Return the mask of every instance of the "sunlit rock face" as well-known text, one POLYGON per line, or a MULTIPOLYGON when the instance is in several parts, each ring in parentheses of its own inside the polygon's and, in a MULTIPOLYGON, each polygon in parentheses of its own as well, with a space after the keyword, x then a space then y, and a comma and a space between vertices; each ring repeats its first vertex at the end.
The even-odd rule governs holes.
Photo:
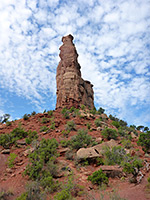
POLYGON ((89 81, 86 81, 81 78, 80 64, 78 62, 78 55, 74 44, 73 43, 73 35, 69 35, 62 38, 63 45, 59 48, 60 50, 60 55, 59 53, 60 59, 61 59, 57 68, 56 83, 57 81, 57 98, 56 109, 65 107, 69 108, 73 106, 77 108, 81 106, 82 105, 84 105, 90 108, 94 108, 93 86, 89 81))

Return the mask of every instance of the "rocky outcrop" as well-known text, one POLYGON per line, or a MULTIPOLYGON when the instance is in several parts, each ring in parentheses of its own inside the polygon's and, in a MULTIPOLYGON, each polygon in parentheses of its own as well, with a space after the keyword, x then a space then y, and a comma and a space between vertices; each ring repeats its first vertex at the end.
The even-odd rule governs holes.
POLYGON ((71 107, 73 106, 77 108, 78 107, 83 104, 84 105, 88 107, 93 108, 94 107, 93 86, 89 81, 84 81, 81 77, 80 65, 77 60, 78 56, 76 49, 72 41, 73 41, 73 35, 69 35, 62 38, 63 45, 60 48, 60 53, 59 55, 61 59, 57 68, 56 83, 57 81, 57 98, 56 109, 58 108, 67 107, 71 107))
POLYGON ((100 144, 96 145, 92 147, 86 148, 81 148, 77 151, 76 156, 78 160, 81 160, 87 158, 85 159, 90 159, 98 157, 102 157, 103 156, 104 148, 105 146, 111 148, 115 146, 117 146, 117 144, 115 140, 111 139, 110 141, 104 142, 100 144))
POLYGON ((115 178, 116 177, 122 178, 121 177, 126 175, 123 173, 123 169, 119 166, 118 165, 112 166, 108 166, 105 165, 100 167, 102 169, 103 173, 104 173, 108 176, 107 177, 115 178))

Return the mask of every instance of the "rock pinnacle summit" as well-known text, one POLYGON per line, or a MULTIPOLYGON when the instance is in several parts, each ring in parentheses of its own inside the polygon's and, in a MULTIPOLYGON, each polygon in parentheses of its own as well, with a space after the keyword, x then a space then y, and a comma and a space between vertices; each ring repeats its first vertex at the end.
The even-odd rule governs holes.
POLYGON ((93 85, 88 81, 82 79, 81 77, 81 73, 80 69, 81 67, 79 63, 78 62, 78 55, 74 44, 73 43, 73 37, 72 35, 68 35, 63 37, 62 38, 63 45, 58 49, 60 49, 60 53, 59 55, 61 60, 60 61, 57 68, 56 82, 57 84, 57 98, 56 109, 65 107, 69 108, 73 106, 77 108, 81 106, 82 105, 84 105, 91 109, 94 108, 94 98, 93 85))

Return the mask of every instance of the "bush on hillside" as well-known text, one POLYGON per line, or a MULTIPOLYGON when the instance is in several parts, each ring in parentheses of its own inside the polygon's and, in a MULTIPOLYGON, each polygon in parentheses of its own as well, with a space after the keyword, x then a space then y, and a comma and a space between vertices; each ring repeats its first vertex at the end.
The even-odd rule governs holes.
POLYGON ((34 110, 31 114, 31 116, 35 116, 36 114, 36 112, 34 110))
POLYGON ((128 149, 130 149, 132 146, 131 141, 127 139, 123 139, 121 142, 124 147, 128 149))
POLYGON ((127 157, 126 152, 124 148, 120 146, 114 146, 111 150, 109 147, 105 147, 104 150, 104 154, 103 152, 104 156, 104 162, 106 165, 110 165, 121 164, 121 163, 123 160, 127 160, 127 157))
POLYGON ((11 134, 1 134, 0 137, 0 145, 4 147, 5 148, 9 148, 11 144, 13 144, 12 138, 11 134))
POLYGON ((40 132, 45 132, 49 130, 50 129, 46 126, 41 126, 40 128, 40 132))
POLYGON ((65 127, 67 131, 72 131, 77 129, 75 129, 75 125, 74 121, 68 121, 66 127, 65 127))
POLYGON ((90 176, 88 176, 88 180, 89 180, 94 184, 100 185, 101 187, 102 184, 106 184, 107 185, 109 181, 108 176, 107 178, 106 174, 103 173, 101 168, 100 170, 96 171, 90 176))
POLYGON ((97 112, 99 115, 103 114, 105 112, 105 108, 104 110, 102 107, 100 107, 97 112))
POLYGON ((8 148, 12 145, 18 140, 24 138, 29 134, 21 128, 16 128, 9 134, 1 134, 0 137, 0 146, 1 144, 4 148, 8 148))
POLYGON ((30 160, 30 164, 26 166, 25 174, 29 176, 30 179, 35 180, 40 178, 41 176, 43 166, 49 162, 49 161, 54 159, 57 155, 57 151, 56 150, 58 146, 58 142, 53 138, 54 139, 43 139, 41 140, 39 145, 35 150, 34 152, 29 155, 30 160))
POLYGON ((26 138, 26 142, 27 144, 31 144, 32 141, 37 139, 38 137, 38 135, 36 131, 33 131, 29 130, 28 133, 28 137, 26 138))
POLYGON ((102 130, 102 136, 107 139, 109 140, 112 139, 117 139, 118 135, 116 130, 114 129, 108 128, 104 128, 106 129, 102 130))
POLYGON ((76 149, 78 150, 79 148, 86 147, 91 144, 92 144, 93 141, 91 136, 89 135, 87 130, 81 129, 79 129, 77 133, 77 135, 73 136, 70 141, 70 145, 72 149, 76 149))
POLYGON ((144 151, 147 152, 150 150, 150 131, 145 132, 147 133, 140 133, 139 139, 137 143, 137 144, 142 146, 144 151))
POLYGON ((101 121, 103 120, 99 119, 96 119, 94 122, 96 126, 96 127, 100 127, 101 125, 101 121))
POLYGON ((28 120, 29 119, 31 115, 29 114, 24 114, 23 117, 24 120, 28 120))
POLYGON ((143 167, 143 161, 140 159, 138 159, 134 157, 135 158, 131 158, 129 162, 122 161, 124 162, 122 162, 123 170, 123 171, 128 173, 132 173, 132 174, 137 176, 138 175, 137 170, 138 168, 138 172, 140 168, 143 167))
POLYGON ((113 125, 117 128, 119 128, 120 127, 120 123, 117 121, 112 121, 112 125, 113 125))
POLYGON ((45 117, 43 117, 41 121, 41 123, 44 123, 42 124, 50 122, 50 119, 45 117))
POLYGON ((53 114, 53 110, 50 110, 46 112, 49 114, 47 115, 52 116, 53 114))
POLYGON ((127 122, 124 121, 119 119, 118 118, 113 116, 112 116, 110 113, 109 118, 113 121, 119 122, 115 124, 120 126, 124 127, 127 126, 127 122))
POLYGON ((9 168, 13 168, 14 166, 15 160, 17 156, 15 153, 10 153, 9 157, 7 159, 7 163, 9 168))

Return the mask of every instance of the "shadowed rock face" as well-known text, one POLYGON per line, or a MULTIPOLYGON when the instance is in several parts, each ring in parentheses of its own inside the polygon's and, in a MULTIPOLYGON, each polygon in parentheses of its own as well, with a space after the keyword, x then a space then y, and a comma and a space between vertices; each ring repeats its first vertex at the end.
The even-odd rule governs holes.
POLYGON ((89 81, 84 81, 81 77, 80 65, 77 60, 78 56, 76 49, 72 41, 73 41, 73 35, 69 35, 62 38, 63 45, 60 48, 60 53, 59 55, 61 59, 57 68, 56 83, 57 81, 57 100, 56 109, 59 108, 65 107, 65 106, 69 108, 73 106, 77 108, 81 106, 82 104, 90 108, 94 108, 93 86, 89 81))

